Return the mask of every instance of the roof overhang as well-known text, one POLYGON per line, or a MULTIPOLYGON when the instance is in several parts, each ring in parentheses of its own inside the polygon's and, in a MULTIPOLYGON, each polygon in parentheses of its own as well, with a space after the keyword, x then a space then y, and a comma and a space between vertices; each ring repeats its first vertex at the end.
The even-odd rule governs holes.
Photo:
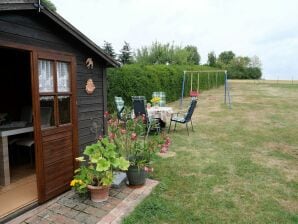
POLYGON ((97 45, 72 25, 61 16, 57 13, 47 9, 47 8, 41 5, 40 5, 38 0, 2 0, 0 4, 0 11, 8 11, 31 10, 36 10, 45 15, 52 20, 61 27, 67 32, 69 33, 87 47, 100 57, 107 62, 107 66, 115 67, 119 67, 120 65, 117 61, 108 55, 97 45))

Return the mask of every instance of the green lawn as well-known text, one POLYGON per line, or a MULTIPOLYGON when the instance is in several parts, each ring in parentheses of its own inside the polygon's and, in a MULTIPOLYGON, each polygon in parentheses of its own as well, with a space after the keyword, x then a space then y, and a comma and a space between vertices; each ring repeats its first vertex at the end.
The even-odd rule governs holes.
MULTIPOLYGON (((231 84, 233 107, 230 111, 223 103, 223 88, 203 92, 201 96, 193 118, 195 131, 188 136, 184 126, 179 126, 175 133, 171 132, 172 144, 170 150, 175 151, 177 157, 156 160, 154 172, 151 177, 161 181, 149 197, 145 199, 123 223, 128 224, 143 223, 245 223, 298 223, 298 85, 274 84, 260 84, 236 82, 231 84)), ((178 101, 170 105, 178 108, 178 101)))

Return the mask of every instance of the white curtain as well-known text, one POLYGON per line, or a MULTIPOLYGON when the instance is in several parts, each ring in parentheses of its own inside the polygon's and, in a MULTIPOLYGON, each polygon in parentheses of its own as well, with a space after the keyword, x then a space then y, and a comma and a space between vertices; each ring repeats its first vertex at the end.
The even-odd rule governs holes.
POLYGON ((70 81, 69 68, 69 64, 64 62, 57 62, 57 78, 58 88, 58 92, 70 92, 70 81))
POLYGON ((54 92, 54 88, 53 73, 53 63, 52 61, 44 60, 39 60, 39 67, 38 65, 39 73, 39 92, 54 92))

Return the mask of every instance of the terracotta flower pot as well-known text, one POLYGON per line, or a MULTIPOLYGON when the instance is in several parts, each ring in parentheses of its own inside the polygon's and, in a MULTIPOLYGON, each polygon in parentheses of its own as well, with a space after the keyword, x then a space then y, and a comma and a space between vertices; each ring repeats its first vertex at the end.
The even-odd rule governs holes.
POLYGON ((88 185, 88 188, 90 192, 91 196, 91 200, 94 202, 102 202, 108 200, 109 194, 109 192, 110 186, 96 186, 88 185))
POLYGON ((127 174, 127 178, 129 183, 129 185, 137 186, 142 185, 144 185, 146 180, 146 173, 144 169, 145 168, 140 168, 140 169, 136 166, 130 166, 127 171, 126 174, 127 174))

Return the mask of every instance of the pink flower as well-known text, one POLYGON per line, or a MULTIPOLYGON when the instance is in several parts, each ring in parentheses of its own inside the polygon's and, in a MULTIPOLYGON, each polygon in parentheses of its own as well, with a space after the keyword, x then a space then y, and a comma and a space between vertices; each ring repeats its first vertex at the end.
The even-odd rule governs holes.
POLYGON ((121 134, 126 134, 126 129, 121 129, 120 133, 121 131, 121 134))
POLYGON ((136 133, 132 133, 131 136, 131 140, 133 140, 133 141, 137 139, 137 134, 136 133))
POLYGON ((101 135, 100 136, 99 134, 98 139, 100 142, 103 138, 103 136, 101 135))
POLYGON ((160 149, 160 153, 166 153, 168 150, 169 149, 165 146, 164 146, 160 149))
POLYGON ((115 137, 115 134, 114 133, 110 133, 109 136, 109 137, 112 141, 115 137))
POLYGON ((104 116, 105 118, 108 117, 109 113, 107 110, 105 113, 104 111, 104 116))

